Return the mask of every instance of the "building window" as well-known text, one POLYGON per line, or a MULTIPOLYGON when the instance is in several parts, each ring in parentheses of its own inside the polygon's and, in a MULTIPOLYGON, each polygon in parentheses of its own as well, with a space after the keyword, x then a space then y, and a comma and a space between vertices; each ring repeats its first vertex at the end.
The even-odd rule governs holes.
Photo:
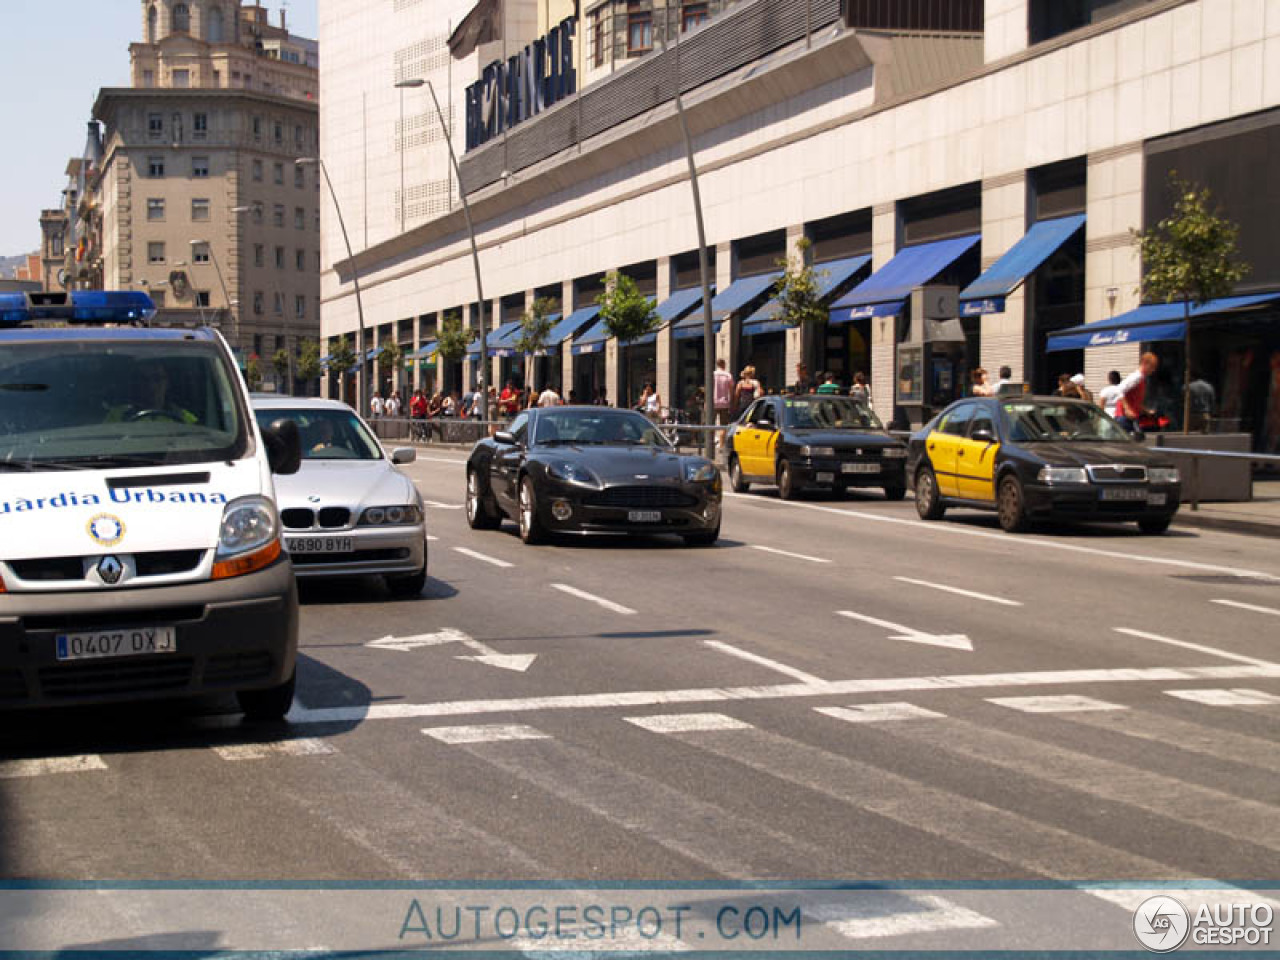
POLYGON ((263 221, 264 213, 262 204, 258 203, 254 203, 252 206, 252 222, 256 225, 262 225, 263 221))
POLYGON ((197 243, 192 245, 192 261, 196 264, 205 264, 210 262, 211 257, 209 245, 206 243, 197 243))
POLYGON ((681 11, 681 32, 686 32, 707 21, 710 15, 708 2, 687 2, 682 4, 681 11))
POLYGON ((283 204, 275 204, 273 210, 273 226, 281 228, 285 226, 285 208, 283 204))
POLYGON ((590 33, 591 59, 592 65, 597 68, 603 66, 605 62, 605 38, 604 9, 599 9, 591 14, 590 33))
POLYGON ((628 0, 627 11, 627 48, 629 57, 651 52, 653 44, 653 35, 652 10, 641 9, 640 4, 637 0, 628 0))
POLYGON ((192 178, 208 178, 210 174, 209 158, 206 156, 196 156, 192 158, 192 178))
POLYGON ((162 242, 149 242, 147 247, 148 251, 148 263, 153 264, 162 264, 166 262, 165 244, 162 242))
POLYGON ((223 29, 224 23, 222 9, 216 6, 208 10, 207 14, 206 37, 207 41, 212 44, 219 44, 223 42, 223 29))
POLYGON ((153 3, 148 9, 147 16, 147 43, 152 44, 156 44, 158 35, 157 31, 158 27, 158 12, 156 7, 153 3))
POLYGON ((199 290, 194 292, 195 306, 199 308, 206 308, 211 305, 210 294, 208 290, 199 290))
POLYGON ((304 319, 306 316, 306 297, 302 295, 295 295, 295 317, 299 319, 304 319))
POLYGON ((252 118, 252 130, 254 141, 260 141, 262 137, 262 119, 256 116, 252 118))
POLYGON ((302 146, 304 142, 304 136, 303 127, 300 125, 296 125, 294 132, 295 145, 298 147, 302 146))
POLYGON ((150 221, 161 221, 165 219, 165 200, 162 198, 147 198, 147 219, 150 221))
POLYGON ((301 207, 295 207, 295 229, 300 230, 304 230, 306 225, 306 216, 305 209, 301 207))
POLYGON ((193 133, 196 138, 202 139, 207 135, 208 125, 208 118, 207 113, 201 112, 193 114, 193 133))
POLYGON ((295 187, 300 189, 305 187, 305 170, 299 166, 294 166, 294 183, 295 187))
POLYGON ((277 269, 282 270, 285 268, 285 247, 281 246, 275 246, 275 264, 277 269))
POLYGON ((210 217, 210 200, 207 198, 193 198, 191 202, 191 216, 193 221, 208 221, 210 217))
POLYGON ((53 235, 50 240, 50 255, 53 257, 62 257, 64 254, 64 241, 62 233, 58 233, 53 235))
POLYGON ((282 316, 284 312, 284 299, 283 294, 278 291, 276 291, 273 296, 273 311, 275 315, 282 316))
POLYGON ((262 182, 264 173, 262 161, 256 159, 252 161, 252 178, 254 182, 262 182))
POLYGON ((165 158, 162 156, 150 156, 148 159, 148 176, 152 178, 163 178, 165 175, 165 158))
POLYGON ((171 83, 172 87, 182 89, 190 87, 190 71, 186 69, 174 69, 171 73, 171 83))
POLYGON ((283 123, 276 121, 273 126, 273 139, 276 144, 283 144, 283 123))
POLYGON ((171 30, 176 33, 181 32, 189 32, 190 28, 190 15, 188 5, 181 3, 174 5, 171 16, 171 30))
POLYGON ((154 71, 148 69, 143 71, 142 77, 143 81, 143 86, 146 88, 152 88, 155 86, 154 71))
POLYGON ((156 139, 162 137, 164 132, 163 114, 159 113, 148 113, 148 131, 151 138, 156 139))
POLYGON ((253 295, 253 311, 255 315, 262 315, 264 311, 264 296, 262 291, 255 291, 253 295))
POLYGON ((305 272, 306 268, 306 251, 301 249, 295 250, 295 266, 297 271, 301 272, 305 272))
POLYGON ((263 352, 263 334, 254 334, 253 339, 253 353, 257 356, 261 357, 263 352))
POLYGON ((261 269, 265 263, 265 248, 263 244, 254 244, 254 266, 261 269))
POLYGON ((275 163, 273 166, 273 175, 274 183, 278 185, 283 185, 285 181, 284 176, 284 167, 282 163, 275 163))

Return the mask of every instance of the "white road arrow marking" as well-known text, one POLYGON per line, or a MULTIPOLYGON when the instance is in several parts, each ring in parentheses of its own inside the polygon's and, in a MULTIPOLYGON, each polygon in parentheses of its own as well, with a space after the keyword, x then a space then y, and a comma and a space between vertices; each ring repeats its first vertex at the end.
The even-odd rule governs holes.
POLYGON ((526 672, 536 659, 537 654, 502 654, 465 633, 454 628, 446 628, 435 633, 406 637, 387 636, 365 644, 369 648, 395 650, 406 652, 421 647, 459 643, 477 652, 477 656, 459 656, 455 659, 472 661, 516 672, 526 672))
POLYGON ((846 610, 836 612, 840 616, 878 626, 897 633, 889 639, 907 641, 972 652, 974 648, 971 640, 964 634, 942 635, 930 634, 887 621, 846 610))

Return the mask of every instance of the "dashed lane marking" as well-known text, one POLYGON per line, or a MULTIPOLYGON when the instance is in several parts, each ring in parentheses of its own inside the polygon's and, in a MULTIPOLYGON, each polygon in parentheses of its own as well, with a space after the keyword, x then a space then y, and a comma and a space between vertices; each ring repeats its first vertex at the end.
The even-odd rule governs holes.
POLYGON ((212 748, 213 752, 224 760, 233 761, 258 760, 281 756, 317 756, 334 754, 336 749, 322 740, 311 738, 301 738, 275 742, 251 743, 216 746, 212 748))
POLYGON ((703 642, 706 646, 737 658, 763 666, 804 683, 815 684, 823 684, 827 682, 813 675, 774 660, 741 649, 720 641, 709 640, 703 642))
POLYGON ((847 707, 819 707, 814 710, 821 714, 852 723, 873 723, 917 719, 931 719, 944 718, 944 714, 904 702, 887 702, 852 705, 847 707))
POLYGON ((423 500, 424 505, 431 508, 450 510, 461 510, 464 504, 457 504, 447 503, 430 500, 423 500))
POLYGON ((894 576, 895 580, 901 582, 980 600, 996 604, 1015 607, 1022 606, 1021 602, 987 594, 923 580, 900 576, 894 576))
POLYGON ((650 731, 660 733, 684 733, 750 729, 750 724, 724 714, 714 713, 690 713, 646 716, 626 717, 626 722, 650 731))
POLYGON ((820 564, 830 564, 832 560, 787 551, 762 545, 751 545, 752 549, 792 559, 810 562, 820 564))
POLYGON ((107 765, 99 755, 74 755, 58 757, 19 759, 0 761, 0 779, 11 779, 33 777, 52 774, 107 770, 107 765))
POLYGON ((1000 924, 994 919, 935 895, 910 895, 904 908, 900 895, 888 894, 884 899, 893 901, 896 909, 872 902, 861 904, 864 912, 861 917, 847 904, 808 908, 805 912, 847 938, 855 940, 905 936, 949 930, 970 930, 996 927, 1000 924))
POLYGON ((634 615, 637 611, 625 606, 565 584, 551 583, 552 588, 564 593, 595 604, 612 612, 624 615, 634 615))
POLYGON ((1214 599, 1209 602, 1221 605, 1258 613, 1276 616, 1280 616, 1280 609, 1273 608, 1247 603, 1224 599, 1214 599))
POLYGON ((493 742, 550 739, 548 735, 531 726, 519 724, 498 724, 424 728, 422 734, 450 745, 493 742))
POLYGON ((1060 695, 1056 696, 1040 696, 1005 698, 988 698, 988 702, 1001 706, 1027 713, 1053 713, 1122 710, 1128 709, 1125 706, 1079 695, 1060 695))
POLYGON ((1280 697, 1258 690, 1243 688, 1232 688, 1230 689, 1189 689, 1164 691, 1167 695, 1181 699, 1213 706, 1239 707, 1246 706, 1272 706, 1280 704, 1280 697))
POLYGON ((1273 666, 1269 662, 1213 647, 1192 642, 1184 641, 1130 628, 1114 628, 1116 632, 1126 635, 1149 640, 1200 652, 1247 664, 1258 666, 1273 666))
POLYGON ((508 569, 514 567, 514 564, 467 548, 459 547, 454 547, 453 550, 458 553, 471 558, 494 566, 499 568, 508 569))

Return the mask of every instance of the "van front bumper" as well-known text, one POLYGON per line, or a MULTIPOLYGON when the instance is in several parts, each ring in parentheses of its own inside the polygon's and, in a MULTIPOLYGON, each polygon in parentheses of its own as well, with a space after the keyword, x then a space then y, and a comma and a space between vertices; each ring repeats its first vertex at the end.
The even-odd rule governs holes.
POLYGON ((298 618, 296 585, 290 562, 284 557, 261 571, 231 579, 147 588, 75 592, 0 594, 0 709, 112 703, 268 688, 284 683, 294 672, 297 654, 298 618), (174 626, 176 639, 173 653, 58 661, 56 653, 58 635, 153 626, 174 626))

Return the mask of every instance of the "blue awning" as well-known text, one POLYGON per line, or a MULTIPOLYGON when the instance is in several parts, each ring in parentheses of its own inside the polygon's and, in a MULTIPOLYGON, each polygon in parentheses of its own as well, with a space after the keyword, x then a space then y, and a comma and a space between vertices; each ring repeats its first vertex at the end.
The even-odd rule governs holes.
POLYGON ((598 319, 589 329, 575 340, 571 349, 572 355, 576 356, 601 352, 605 349, 605 343, 608 338, 608 333, 602 319, 598 319))
MULTIPOLYGON (((714 297, 711 304, 714 329, 718 332, 721 324, 734 314, 752 305, 773 287, 782 275, 779 271, 762 275, 740 278, 714 297)), ((700 312, 687 315, 673 327, 673 337, 677 339, 687 339, 703 336, 703 316, 700 312)))
POLYGON ((887 264, 832 305, 830 323, 842 323, 857 319, 900 314, 913 289, 929 282, 981 241, 980 234, 922 244, 903 249, 887 264))
POLYGON ((975 316, 1004 311, 1006 297, 1010 294, 1064 244, 1084 227, 1086 216, 1082 214, 1036 222, 1020 240, 960 295, 962 316, 975 316))
MULTIPOLYGON (((1123 344, 1162 341, 1181 341, 1185 338, 1184 303, 1180 301, 1172 303, 1152 304, 1142 306, 1109 320, 1074 327, 1049 334, 1047 352, 1053 352, 1123 344)), ((1267 304, 1280 301, 1280 292, 1227 298, 1210 301, 1199 307, 1192 307, 1188 315, 1194 319, 1267 304)))
POLYGON ((368 350, 365 357, 366 361, 370 361, 374 360, 382 353, 384 349, 381 345, 368 350))
POLYGON ((563 317, 553 327, 549 333, 547 340, 549 351, 559 348, 565 340, 571 339, 580 333, 598 317, 600 309, 598 305, 594 305, 578 309, 563 317))
MULTIPOLYGON (((496 356, 495 349, 497 344, 521 327, 521 319, 502 324, 496 329, 487 331, 486 340, 489 356, 496 356)), ((467 347, 467 353, 478 355, 480 351, 478 335, 467 347)))
MULTIPOLYGON (((869 254, 850 258, 814 264, 813 269, 816 275, 819 295, 824 302, 868 265, 872 261, 869 254)), ((774 297, 743 322, 743 335, 754 335, 785 330, 788 325, 780 320, 781 308, 778 298, 774 297)))
POLYGON ((406 359, 423 359, 428 357, 435 351, 438 341, 432 340, 423 343, 417 351, 411 352, 406 359))
MULTIPOLYGON (((702 299, 701 287, 695 287, 675 291, 655 309, 659 316, 664 326, 681 320, 693 310, 701 305, 702 299)), ((711 289, 714 293, 714 284, 711 289)))

